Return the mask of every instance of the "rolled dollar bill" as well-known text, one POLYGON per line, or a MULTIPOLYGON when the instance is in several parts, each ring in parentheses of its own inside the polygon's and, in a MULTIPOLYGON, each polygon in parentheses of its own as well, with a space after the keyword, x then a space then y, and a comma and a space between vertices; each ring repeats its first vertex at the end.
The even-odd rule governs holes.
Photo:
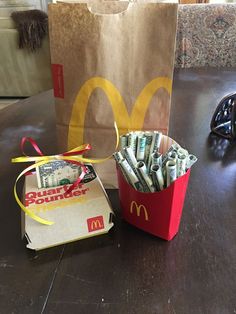
POLYGON ((129 183, 137 190, 141 190, 141 188, 140 183, 138 178, 129 164, 126 159, 124 159, 119 162, 119 163, 125 174, 126 178, 127 178, 129 183))
POLYGON ((117 163, 118 163, 122 160, 124 159, 124 158, 121 153, 122 152, 115 152, 114 151, 113 156, 117 163))
POLYGON ((149 157, 150 153, 151 145, 152 144, 153 132, 147 131, 144 134, 144 135, 146 138, 145 154, 145 156, 144 161, 146 165, 148 162, 149 157))
POLYGON ((160 191, 163 190, 164 186, 164 180, 162 172, 162 169, 160 165, 156 164, 155 164, 151 166, 151 175, 153 183, 153 185, 156 191, 160 191))
POLYGON ((133 185, 131 179, 130 180, 129 176, 127 172, 125 168, 124 170, 125 164, 123 167, 121 162, 125 160, 125 159, 121 153, 122 152, 114 152, 113 155, 114 159, 116 160, 117 164, 119 167, 122 173, 126 180, 126 181, 132 185, 133 185))
POLYGON ((136 168, 137 160, 133 151, 131 147, 125 147, 123 151, 123 153, 126 159, 132 168, 136 170, 136 168))
POLYGON ((178 156, 181 155, 189 156, 188 155, 188 151, 187 150, 182 148, 181 146, 180 148, 178 148, 177 152, 178 156))
POLYGON ((135 132, 130 132, 128 135, 128 147, 132 147, 131 148, 133 151, 136 157, 137 141, 137 133, 135 132))
POLYGON ((148 189, 144 180, 140 175, 140 174, 137 169, 136 164, 137 166, 137 161, 132 149, 130 148, 132 147, 125 147, 123 151, 123 152, 125 158, 128 162, 131 167, 138 178, 140 182, 142 189, 139 190, 142 191, 140 190, 148 192, 148 189))
POLYGON ((119 163, 123 160, 118 158, 117 157, 116 153, 114 153, 113 156, 117 163, 117 165, 120 169, 124 177, 129 184, 131 184, 130 180, 128 176, 121 165, 121 163, 119 163))
POLYGON ((159 151, 160 146, 162 137, 162 133, 157 131, 154 131, 153 133, 153 137, 151 147, 150 149, 151 153, 158 151, 159 151))
POLYGON ((175 143, 171 145, 169 149, 168 149, 164 155, 162 155, 162 165, 163 169, 165 167, 168 160, 169 156, 172 152, 177 152, 178 148, 179 148, 181 147, 177 144, 175 143))
POLYGON ((148 171, 150 170, 152 158, 152 153, 153 153, 159 150, 162 137, 162 133, 158 132, 159 131, 154 131, 153 134, 152 143, 151 143, 149 159, 148 160, 147 167, 148 171))
POLYGON ((183 148, 178 143, 173 143, 166 152, 162 155, 158 152, 161 142, 162 134, 156 131, 148 131, 144 132, 140 131, 129 132, 126 136, 120 136, 121 148, 122 146, 121 152, 117 152, 113 154, 114 157, 121 169, 126 180, 136 189, 143 192, 152 192, 161 190, 168 186, 179 177, 185 174, 187 170, 197 161, 196 157, 183 148))
POLYGON ((120 162, 123 160, 124 160, 124 158, 122 154, 120 153, 122 152, 114 152, 113 155, 114 158, 122 173, 128 183, 130 183, 130 180, 126 173, 121 166, 120 162))
POLYGON ((146 137, 142 136, 138 136, 137 141, 137 147, 136 156, 138 161, 143 161, 145 156, 145 151, 146 141, 146 137))
POLYGON ((145 183, 145 190, 143 191, 148 192, 154 192, 155 188, 154 190, 153 184, 151 179, 147 173, 147 169, 145 163, 143 161, 139 161, 137 164, 136 169, 137 167, 138 172, 144 181, 145 183))
POLYGON ((182 155, 178 155, 177 164, 177 177, 179 177, 185 174, 186 172, 187 160, 187 156, 183 154, 182 155))
POLYGON ((177 150, 182 147, 177 143, 174 143, 170 146, 172 146, 172 149, 177 150))
POLYGON ((120 148, 121 150, 125 148, 124 147, 128 146, 128 137, 125 135, 121 135, 120 138, 120 148))
POLYGON ((171 160, 175 161, 175 163, 177 159, 177 155, 176 151, 177 152, 175 144, 173 144, 165 154, 165 155, 162 156, 162 172, 165 179, 166 177, 166 163, 171 160))
POLYGON ((126 147, 124 150, 124 155, 126 159, 132 168, 139 180, 141 184, 143 192, 149 192, 149 188, 148 188, 147 184, 140 173, 137 168, 137 163, 138 163, 131 148, 130 147, 126 147))
POLYGON ((192 165, 197 161, 197 157, 195 155, 191 154, 189 154, 187 158, 187 169, 191 168, 192 165))
POLYGON ((151 157, 152 157, 152 160, 151 165, 158 165, 162 166, 162 155, 158 152, 154 152, 151 157))
MULTIPOLYGON (((153 151, 153 152, 158 151, 159 151, 161 143, 162 137, 162 133, 160 132, 156 132, 156 140, 154 144, 153 151)), ((155 134, 155 131, 154 132, 155 134)))
POLYGON ((171 160, 176 162, 178 157, 177 152, 175 151, 173 151, 169 153, 168 156, 168 161, 171 160))
POLYGON ((177 176, 176 162, 174 161, 167 161, 166 166, 166 183, 167 187, 174 181, 176 180, 177 176))

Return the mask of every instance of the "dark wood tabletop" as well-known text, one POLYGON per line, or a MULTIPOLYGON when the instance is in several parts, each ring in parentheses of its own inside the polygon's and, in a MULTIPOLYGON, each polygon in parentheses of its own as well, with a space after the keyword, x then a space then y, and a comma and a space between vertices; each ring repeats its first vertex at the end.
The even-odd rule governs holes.
MULTIPOLYGON (((115 226, 109 234, 84 240, 36 252, 26 249, 25 241, 21 239, 20 222, 20 209, 16 203, 13 194, 13 187, 16 177, 25 165, 11 164, 10 159, 21 154, 19 144, 23 136, 32 136, 45 154, 53 154, 57 152, 53 93, 50 91, 28 98, 0 111, 0 148, 1 152, 0 191, 0 314, 17 313, 134 313, 147 314, 151 313, 196 314, 221 314, 236 313, 236 148, 236 143, 210 135, 210 121, 216 107, 222 97, 236 90, 236 69, 187 69, 175 71, 169 135, 198 157, 198 162, 192 169, 179 232, 173 240, 168 242, 148 234, 124 222, 121 218, 117 189, 107 191, 116 214, 115 226)), ((22 187, 22 181, 19 185, 19 192, 22 187)))

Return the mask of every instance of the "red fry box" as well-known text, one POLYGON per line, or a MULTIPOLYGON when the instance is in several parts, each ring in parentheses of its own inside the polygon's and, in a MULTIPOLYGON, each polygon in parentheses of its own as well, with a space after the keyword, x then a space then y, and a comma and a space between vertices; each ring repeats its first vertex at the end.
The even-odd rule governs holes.
MULTIPOLYGON (((122 217, 129 223, 149 233, 169 241, 178 233, 185 196, 188 184, 190 169, 182 176, 176 180, 167 188, 161 191, 150 193, 146 193, 135 190, 126 180, 118 166, 117 169, 120 203, 122 210, 122 217)), ((163 136, 162 144, 160 150, 163 153, 175 142, 167 136, 163 136)))

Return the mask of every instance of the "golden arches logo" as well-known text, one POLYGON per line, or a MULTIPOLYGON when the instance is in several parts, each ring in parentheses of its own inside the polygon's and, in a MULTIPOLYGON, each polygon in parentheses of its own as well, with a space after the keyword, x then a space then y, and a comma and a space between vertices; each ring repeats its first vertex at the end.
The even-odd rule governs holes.
POLYGON ((133 213, 133 209, 135 209, 138 217, 140 216, 141 209, 142 210, 143 210, 145 216, 145 220, 147 221, 149 220, 148 213, 146 207, 142 204, 139 205, 135 202, 137 201, 132 201, 130 207, 130 211, 131 215, 133 213))
POLYGON ((130 117, 129 115, 124 101, 118 89, 108 80, 101 77, 93 77, 85 82, 78 93, 73 104, 71 117, 69 126, 68 139, 68 149, 71 149, 84 142, 84 130, 85 116, 87 109, 89 99, 94 90, 98 88, 102 89, 106 95, 112 108, 114 119, 117 125, 120 134, 124 134, 131 130, 138 130, 142 129, 146 113, 150 102, 154 95, 159 89, 164 88, 171 95, 172 84, 172 80, 166 77, 159 77, 152 80, 146 85, 140 93, 135 102, 130 117))
POLYGON ((87 219, 87 221, 88 231, 90 232, 102 229, 104 229, 104 225, 103 216, 95 216, 97 217, 92 217, 87 219))
POLYGON ((100 220, 96 219, 98 220, 93 220, 91 223, 91 230, 95 230, 103 228, 103 227, 100 220))

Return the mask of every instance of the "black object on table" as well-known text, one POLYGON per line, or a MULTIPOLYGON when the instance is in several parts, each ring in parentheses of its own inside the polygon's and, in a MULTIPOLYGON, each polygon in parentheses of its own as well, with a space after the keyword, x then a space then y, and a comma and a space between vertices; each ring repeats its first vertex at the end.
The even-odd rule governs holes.
POLYGON ((230 139, 236 139, 236 93, 233 93, 224 97, 223 98, 219 103, 214 113, 212 118, 210 127, 212 132, 222 137, 230 139))

